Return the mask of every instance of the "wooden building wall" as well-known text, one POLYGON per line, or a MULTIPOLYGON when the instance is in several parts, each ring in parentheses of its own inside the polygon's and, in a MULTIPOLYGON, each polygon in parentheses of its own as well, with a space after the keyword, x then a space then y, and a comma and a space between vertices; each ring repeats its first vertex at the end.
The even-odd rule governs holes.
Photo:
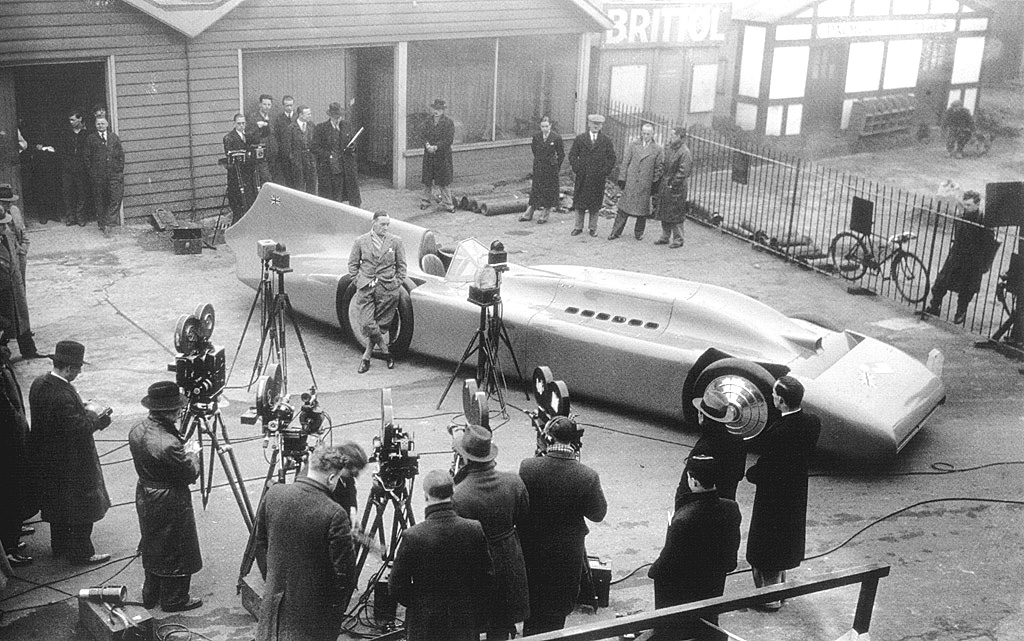
POLYGON ((570 2, 546 0, 437 0, 415 3, 404 0, 383 0, 370 3, 357 0, 247 0, 193 40, 120 1, 102 7, 80 0, 1 0, 0 5, 0 66, 112 59, 106 83, 115 87, 116 100, 112 110, 126 153, 124 212, 127 218, 143 217, 159 206, 178 212, 219 208, 225 189, 224 168, 216 163, 222 152, 221 138, 230 128, 230 118, 239 108, 239 52, 379 45, 412 40, 583 32, 593 29, 592 21, 570 2))

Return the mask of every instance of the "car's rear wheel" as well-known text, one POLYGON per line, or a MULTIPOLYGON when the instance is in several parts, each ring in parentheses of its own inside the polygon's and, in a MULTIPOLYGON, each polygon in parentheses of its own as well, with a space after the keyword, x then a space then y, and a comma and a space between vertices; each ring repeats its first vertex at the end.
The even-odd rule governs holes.
MULTIPOLYGON (((408 350, 412 339, 414 327, 412 302, 408 289, 403 285, 399 290, 399 299, 396 317, 397 325, 394 331, 389 333, 390 351, 394 356, 403 356, 408 350)), ((365 349, 367 342, 367 337, 360 332, 359 311, 355 302, 356 286, 354 282, 350 282, 344 291, 339 301, 339 322, 355 342, 365 349)))
POLYGON ((724 394, 729 401, 739 412, 738 419, 725 425, 730 433, 747 441, 755 440, 779 414, 772 401, 772 387, 775 379, 765 368, 746 360, 734 358, 726 358, 714 362, 707 366, 697 378, 690 398, 683 397, 684 407, 693 407, 692 403, 694 398, 700 399, 708 388, 713 388, 724 394))

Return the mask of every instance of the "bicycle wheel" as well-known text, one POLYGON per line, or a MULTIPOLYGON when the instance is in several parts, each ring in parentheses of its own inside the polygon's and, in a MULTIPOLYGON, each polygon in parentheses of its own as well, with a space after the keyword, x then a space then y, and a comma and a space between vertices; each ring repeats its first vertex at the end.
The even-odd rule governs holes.
POLYGON ((858 235, 850 232, 841 232, 832 239, 829 249, 829 257, 836 273, 844 279, 852 281, 860 279, 866 273, 870 253, 862 238, 858 235))
POLYGON ((923 261, 915 254, 905 251, 893 257, 891 265, 891 277, 897 290, 904 299, 911 303, 920 303, 926 300, 930 286, 928 270, 923 261))

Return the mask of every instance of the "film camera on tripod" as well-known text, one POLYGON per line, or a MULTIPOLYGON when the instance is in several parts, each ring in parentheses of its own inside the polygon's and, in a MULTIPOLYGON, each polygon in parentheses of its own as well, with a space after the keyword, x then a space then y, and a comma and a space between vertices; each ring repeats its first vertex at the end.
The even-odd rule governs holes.
POLYGON ((188 398, 190 405, 212 405, 223 391, 226 379, 226 364, 224 348, 212 344, 211 338, 215 325, 215 313, 212 304, 202 304, 191 314, 179 317, 174 334, 174 344, 177 352, 174 363, 168 366, 169 371, 175 372, 177 384, 188 398))
POLYGON ((391 491, 400 486, 404 486, 406 481, 414 479, 419 470, 418 464, 419 456, 415 448, 415 442, 412 434, 405 431, 395 423, 390 397, 390 389, 382 391, 382 417, 380 434, 372 440, 373 451, 369 461, 378 463, 379 468, 377 478, 384 489, 391 491))
POLYGON ((271 439, 276 439, 275 448, 283 459, 282 472, 300 467, 317 443, 309 444, 309 436, 318 436, 323 433, 326 415, 317 398, 316 388, 312 387, 300 395, 301 404, 297 412, 289 394, 284 393, 283 375, 280 364, 271 364, 267 374, 258 378, 256 385, 255 405, 240 417, 243 424, 254 425, 259 421, 264 437, 264 447, 268 446, 271 439))

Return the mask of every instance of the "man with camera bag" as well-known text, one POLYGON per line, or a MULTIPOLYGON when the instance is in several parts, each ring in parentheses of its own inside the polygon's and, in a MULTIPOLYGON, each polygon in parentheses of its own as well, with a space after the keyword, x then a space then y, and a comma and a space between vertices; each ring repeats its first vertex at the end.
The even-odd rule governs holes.
POLYGON ((55 557, 66 557, 74 565, 88 565, 104 563, 110 559, 109 554, 95 552, 91 539, 93 524, 104 517, 110 505, 93 433, 110 425, 110 410, 98 407, 93 402, 84 403, 72 383, 81 372, 84 361, 85 346, 78 341, 64 340, 57 343, 52 359, 53 370, 36 378, 30 388, 29 399, 31 418, 30 448, 37 456, 35 478, 43 520, 50 523, 52 552, 55 557))
POLYGON ((253 166, 248 157, 249 142, 246 136, 246 117, 240 113, 236 113, 234 117, 234 128, 223 137, 223 145, 227 167, 227 184, 228 200, 232 213, 232 224, 236 223, 250 207, 256 195, 253 166))
POLYGON ((524 625, 523 636, 563 629, 567 615, 573 610, 579 590, 586 557, 584 542, 588 530, 584 518, 600 523, 607 513, 607 504, 597 472, 577 461, 573 442, 580 437, 575 420, 564 416, 555 416, 544 429, 548 443, 545 455, 522 460, 519 473, 528 491, 530 511, 521 533, 522 546, 527 568, 530 614, 524 625))
POLYGON ((141 404, 149 410, 148 416, 131 428, 128 438, 130 449, 138 477, 135 500, 141 534, 141 553, 145 576, 142 592, 143 606, 149 609, 155 608, 158 603, 165 612, 187 611, 200 607, 203 600, 189 597, 190 577, 203 567, 189 486, 196 481, 200 473, 197 440, 185 444, 175 425, 178 414, 187 401, 174 381, 161 381, 151 385, 141 404))
POLYGON ((310 455, 307 476, 297 478, 293 484, 274 484, 266 492, 257 513, 255 530, 256 558, 265 581, 265 589, 255 641, 336 641, 355 582, 355 554, 348 511, 332 499, 331 494, 343 476, 355 478, 368 460, 362 447, 349 440, 337 446, 319 445, 310 455))

